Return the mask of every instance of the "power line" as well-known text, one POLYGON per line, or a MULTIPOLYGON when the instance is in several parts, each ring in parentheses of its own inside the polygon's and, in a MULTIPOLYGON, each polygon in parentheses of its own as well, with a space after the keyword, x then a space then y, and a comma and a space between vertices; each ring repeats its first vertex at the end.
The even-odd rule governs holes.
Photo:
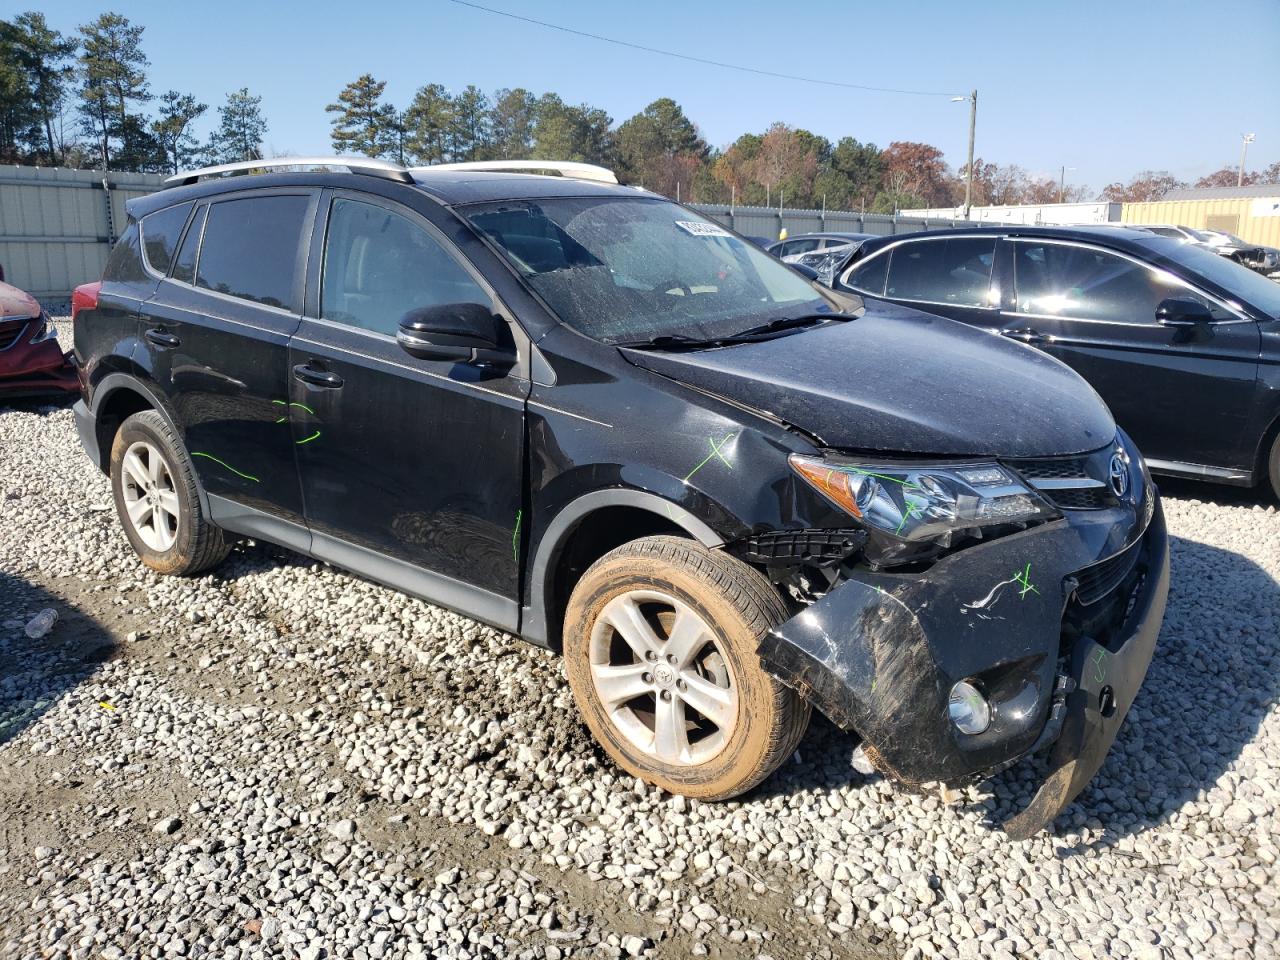
POLYGON ((610 37, 599 35, 485 6, 466 0, 450 0, 452 3, 511 19, 586 38, 685 61, 774 78, 869 92, 936 97, 953 96, 953 92, 911 90, 863 85, 776 72, 708 59, 660 49, 610 37))

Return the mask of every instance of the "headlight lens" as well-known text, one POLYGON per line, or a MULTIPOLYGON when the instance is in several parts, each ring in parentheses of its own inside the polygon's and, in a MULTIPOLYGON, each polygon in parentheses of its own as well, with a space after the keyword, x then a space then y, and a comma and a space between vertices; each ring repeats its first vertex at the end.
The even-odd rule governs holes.
POLYGON ((953 686, 950 694, 948 711, 950 719, 959 731, 968 735, 976 735, 982 733, 989 727, 991 720, 991 710, 988 701, 979 689, 969 681, 960 681, 953 686))
POLYGON ((947 547, 955 531, 1056 517, 1057 510, 998 463, 982 463, 958 465, 882 465, 845 463, 792 454, 790 462, 793 469, 823 495, 869 527, 908 543, 931 541, 947 547))

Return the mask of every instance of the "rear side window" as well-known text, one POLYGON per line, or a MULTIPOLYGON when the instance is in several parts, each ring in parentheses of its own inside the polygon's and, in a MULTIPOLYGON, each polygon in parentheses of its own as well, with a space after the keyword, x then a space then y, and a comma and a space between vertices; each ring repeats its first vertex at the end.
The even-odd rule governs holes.
POLYGON ((874 256, 854 267, 847 276, 844 284, 859 291, 878 296, 883 296, 887 276, 890 253, 884 253, 878 256, 874 256))
POLYGON ((190 202, 153 213, 143 218, 141 222, 141 230, 145 257, 151 269, 162 276, 168 273, 183 229, 193 204, 190 202))
POLYGON ((306 195, 278 195, 227 200, 210 204, 206 220, 196 274, 196 285, 243 299, 295 311, 300 309, 295 292, 296 269, 304 223, 310 200, 306 195))
POLYGON ((888 272, 887 297, 975 307, 990 306, 990 280, 996 242, 994 238, 955 238, 921 240, 900 245, 893 250, 888 272))
POLYGON ((492 301, 479 285, 430 233, 414 222, 379 205, 339 198, 332 203, 327 233, 322 277, 321 318, 380 333, 394 335, 404 314, 418 308, 464 302, 476 302, 492 308, 492 301))
POLYGON ((150 279, 142 266, 139 229, 136 221, 130 223, 111 251, 104 269, 103 279, 109 281, 129 282, 150 279))
POLYGON ((187 283, 194 283, 197 257, 200 249, 200 243, 208 207, 202 206, 197 213, 183 240, 181 248, 174 264, 172 278, 187 283))

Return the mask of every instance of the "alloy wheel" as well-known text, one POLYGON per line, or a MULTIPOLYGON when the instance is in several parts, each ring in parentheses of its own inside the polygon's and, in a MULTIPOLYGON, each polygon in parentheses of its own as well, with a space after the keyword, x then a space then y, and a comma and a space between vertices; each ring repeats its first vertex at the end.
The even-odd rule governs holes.
POLYGON ((135 441, 127 450, 121 462, 121 485, 128 522, 136 534, 149 549, 162 553, 168 551, 177 540, 180 520, 179 498, 170 467, 157 447, 146 441, 135 441))

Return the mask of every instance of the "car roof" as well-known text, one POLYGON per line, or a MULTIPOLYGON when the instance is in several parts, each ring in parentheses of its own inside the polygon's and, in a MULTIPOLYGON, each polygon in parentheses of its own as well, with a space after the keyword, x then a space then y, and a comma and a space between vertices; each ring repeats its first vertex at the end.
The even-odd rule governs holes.
MULTIPOLYGON (((467 170, 448 170, 432 171, 414 170, 411 181, 393 181, 431 197, 446 206, 506 200, 617 196, 629 199, 667 199, 641 188, 597 182, 566 176, 467 170)), ((170 187, 129 201, 127 207, 131 215, 139 218, 157 210, 189 200, 254 189, 306 186, 360 189, 371 182, 385 184, 389 178, 357 172, 305 171, 231 176, 203 180, 190 185, 170 187)))
POLYGON ((1135 246, 1141 241, 1152 239, 1152 234, 1136 225, 1137 229, 1122 225, 1034 226, 1013 225, 952 228, 879 236, 863 243, 863 252, 867 253, 893 243, 907 239, 934 238, 952 236, 1031 237, 1088 240, 1119 248, 1135 246))

